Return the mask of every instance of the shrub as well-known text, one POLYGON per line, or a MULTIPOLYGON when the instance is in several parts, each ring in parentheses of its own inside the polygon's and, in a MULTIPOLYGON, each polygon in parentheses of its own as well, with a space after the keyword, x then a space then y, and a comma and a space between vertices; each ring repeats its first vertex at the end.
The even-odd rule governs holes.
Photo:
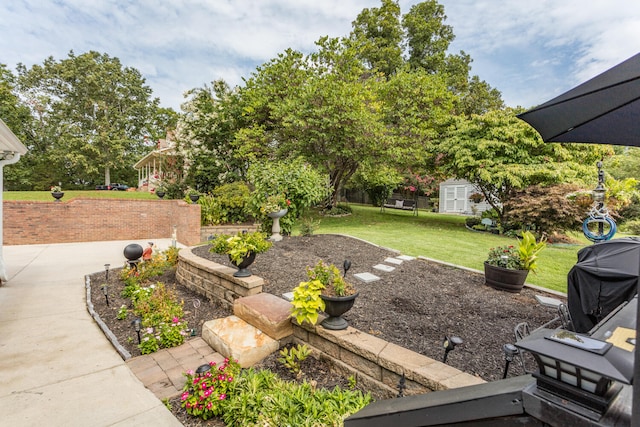
POLYGON ((465 222, 466 226, 470 228, 474 228, 476 226, 481 224, 481 219, 477 217, 473 216, 474 217, 467 217, 465 218, 465 222))
POLYGON ((222 414, 228 395, 233 387, 234 382, 240 371, 240 367, 237 362, 225 359, 223 363, 217 367, 215 362, 209 362, 210 370, 203 374, 196 374, 192 371, 188 371, 185 375, 186 381, 181 397, 182 405, 190 415, 197 416, 205 420, 222 414))
POLYGON ((312 236, 320 224, 320 220, 315 220, 310 216, 306 216, 301 219, 300 230, 300 234, 303 236, 312 236))
POLYGON ((640 235, 640 220, 636 219, 637 220, 633 220, 625 222, 624 226, 624 230, 629 233, 635 235, 640 235))
POLYGON ((236 182, 217 187, 212 191, 211 195, 201 197, 198 202, 201 206, 201 221, 202 225, 211 225, 246 222, 250 216, 247 212, 247 206, 250 199, 250 191, 246 184, 242 182, 236 182))
POLYGON ((349 215, 353 212, 351 208, 348 204, 340 203, 335 206, 331 207, 330 208, 323 211, 323 214, 327 216, 338 216, 349 215))

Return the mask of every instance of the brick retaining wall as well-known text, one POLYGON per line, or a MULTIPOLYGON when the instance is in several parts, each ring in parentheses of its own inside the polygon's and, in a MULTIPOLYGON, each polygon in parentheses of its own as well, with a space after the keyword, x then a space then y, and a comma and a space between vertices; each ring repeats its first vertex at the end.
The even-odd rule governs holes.
POLYGON ((206 242, 209 238, 211 236, 219 234, 224 234, 233 235, 245 230, 249 232, 254 232, 258 230, 258 224, 231 224, 229 225, 205 226, 201 226, 201 234, 200 236, 201 242, 206 242))
POLYGON ((107 240, 134 240, 156 238, 171 238, 174 224, 177 228, 177 241, 185 245, 190 246, 200 243, 200 206, 196 204, 188 204, 181 200, 146 200, 76 198, 59 202, 31 201, 4 201, 3 206, 3 245, 17 245, 51 243, 85 242, 107 240))

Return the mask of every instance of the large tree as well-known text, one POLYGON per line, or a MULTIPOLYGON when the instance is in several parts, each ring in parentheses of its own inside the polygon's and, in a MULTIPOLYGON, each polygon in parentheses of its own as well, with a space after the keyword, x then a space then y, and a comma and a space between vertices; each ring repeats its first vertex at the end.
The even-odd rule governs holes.
POLYGON ((530 126, 516 117, 519 110, 508 108, 490 112, 483 115, 475 115, 470 118, 458 117, 445 138, 435 146, 435 154, 440 166, 449 176, 465 179, 478 186, 488 202, 497 212, 502 223, 508 221, 508 201, 512 199, 517 191, 533 185, 549 185, 569 182, 583 184, 595 179, 594 168, 595 162, 610 151, 609 147, 590 144, 572 144, 544 143, 536 131, 530 126))
POLYGON ((77 56, 71 51, 66 59, 57 61, 52 57, 47 58, 42 65, 35 65, 28 69, 22 64, 18 65, 18 88, 37 121, 34 139, 45 146, 49 165, 49 179, 51 183, 61 182, 68 186, 87 186, 99 182, 101 173, 105 183, 110 183, 114 171, 117 178, 132 178, 132 164, 144 153, 144 136, 153 136, 163 133, 157 127, 170 125, 170 118, 163 119, 158 110, 158 100, 151 97, 152 92, 137 69, 123 66, 118 59, 92 51, 77 56))

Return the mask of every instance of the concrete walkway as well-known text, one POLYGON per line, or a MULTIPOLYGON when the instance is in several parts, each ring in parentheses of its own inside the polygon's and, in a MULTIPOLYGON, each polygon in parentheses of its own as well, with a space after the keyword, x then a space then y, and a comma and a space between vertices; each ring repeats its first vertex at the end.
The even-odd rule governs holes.
MULTIPOLYGON (((181 426, 180 422, 167 410, 161 401, 138 380, 112 346, 87 312, 84 275, 105 270, 103 265, 109 262, 113 268, 124 264, 123 248, 134 241, 112 241, 106 242, 13 246, 4 246, 4 259, 9 281, 0 286, 0 425, 12 426, 181 426)), ((171 243, 169 239, 151 239, 159 250, 166 249, 171 243)), ((146 241, 137 241, 141 246, 146 247, 146 241)))

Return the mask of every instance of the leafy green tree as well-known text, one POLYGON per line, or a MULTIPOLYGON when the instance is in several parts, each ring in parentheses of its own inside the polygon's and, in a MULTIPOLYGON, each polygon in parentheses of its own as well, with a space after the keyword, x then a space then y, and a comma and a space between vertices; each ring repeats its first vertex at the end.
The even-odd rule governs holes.
POLYGON ((403 33, 400 23, 400 7, 397 1, 389 0, 382 0, 380 8, 364 8, 352 24, 353 29, 350 36, 351 42, 355 43, 359 58, 365 63, 367 67, 382 73, 388 77, 394 74, 403 64, 401 41, 402 43, 403 33))
POLYGON ((470 118, 458 117, 447 136, 434 148, 441 170, 449 176, 465 179, 478 186, 487 201, 497 212, 501 223, 507 223, 509 215, 508 201, 514 198, 517 191, 533 185, 548 185, 562 183, 582 183, 592 181, 596 178, 593 165, 604 155, 610 153, 609 147, 592 144, 570 144, 544 143, 537 132, 530 126, 516 117, 520 110, 508 109, 492 111, 483 115, 475 115, 470 118))
POLYGON ((22 63, 18 65, 18 88, 21 95, 26 99, 37 124, 34 128, 39 143, 46 147, 46 159, 49 164, 49 177, 52 182, 62 182, 67 188, 71 186, 88 186, 98 182, 101 172, 105 183, 110 183, 113 174, 119 181, 123 176, 127 180, 134 175, 131 166, 144 152, 144 137, 153 133, 154 119, 158 119, 158 99, 151 99, 151 92, 138 70, 128 67, 123 67, 119 60, 93 51, 77 56, 71 51, 66 59, 57 61, 52 57, 47 58, 42 65, 35 65, 28 70, 22 63))

